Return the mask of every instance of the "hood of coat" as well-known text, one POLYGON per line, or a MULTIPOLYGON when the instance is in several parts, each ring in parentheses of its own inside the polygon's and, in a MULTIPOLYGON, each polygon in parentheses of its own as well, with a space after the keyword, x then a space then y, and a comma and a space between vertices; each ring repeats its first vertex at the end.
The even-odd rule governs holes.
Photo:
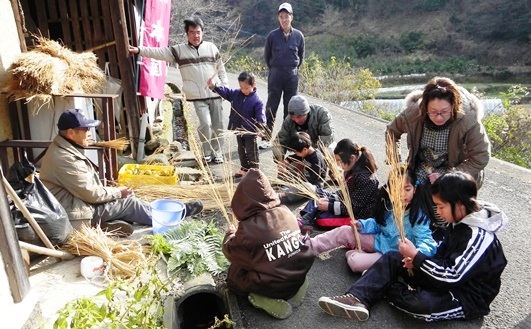
MULTIPOLYGON (((469 92, 464 88, 460 86, 456 86, 461 96, 463 113, 458 115, 456 121, 461 123, 466 127, 472 126, 482 119, 484 115, 483 106, 478 98, 469 92)), ((423 90, 414 90, 405 98, 406 110, 411 118, 419 117, 421 114, 419 106, 422 98, 423 90)))
POLYGON ((277 194, 272 187, 269 181, 263 172, 258 169, 250 168, 237 187, 231 202, 231 206, 234 214, 239 221, 242 221, 262 211, 280 206, 280 201, 277 194))
POLYGON ((486 202, 480 202, 482 208, 480 211, 470 214, 462 219, 459 223, 464 223, 470 226, 477 227, 481 228, 489 232, 496 233, 500 231, 505 228, 508 222, 508 218, 504 212, 499 209, 496 205, 486 202))

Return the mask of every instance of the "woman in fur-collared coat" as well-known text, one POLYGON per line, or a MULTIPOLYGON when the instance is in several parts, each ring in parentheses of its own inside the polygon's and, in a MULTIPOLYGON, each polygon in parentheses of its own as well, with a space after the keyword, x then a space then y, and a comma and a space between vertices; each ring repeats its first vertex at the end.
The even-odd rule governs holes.
POLYGON ((479 99, 450 79, 439 77, 435 77, 428 82, 422 91, 414 91, 406 97, 406 109, 397 116, 387 127, 386 137, 388 133, 395 144, 399 141, 402 134, 407 133, 408 159, 408 165, 410 169, 414 170, 420 181, 433 183, 439 176, 453 169, 466 172, 473 176, 480 188, 484 179, 484 170, 490 158, 490 143, 484 127, 481 122, 483 115, 483 109, 479 99))

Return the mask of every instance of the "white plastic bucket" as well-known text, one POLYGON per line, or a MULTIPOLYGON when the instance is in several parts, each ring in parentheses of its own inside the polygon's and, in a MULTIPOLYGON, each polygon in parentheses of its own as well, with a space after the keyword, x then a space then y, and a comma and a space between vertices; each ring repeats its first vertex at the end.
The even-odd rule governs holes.
POLYGON ((161 234, 171 229, 179 227, 182 220, 186 215, 186 209, 185 204, 179 201, 170 199, 159 199, 161 200, 156 200, 151 203, 150 206, 152 216, 152 220, 153 234, 161 234))

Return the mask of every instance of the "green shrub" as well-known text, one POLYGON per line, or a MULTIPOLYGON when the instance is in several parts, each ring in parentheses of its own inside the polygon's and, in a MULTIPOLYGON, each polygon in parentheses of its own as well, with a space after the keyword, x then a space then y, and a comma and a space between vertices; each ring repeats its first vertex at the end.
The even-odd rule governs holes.
POLYGON ((492 151, 492 155, 497 158, 510 162, 517 165, 531 169, 531 131, 529 128, 531 125, 531 109, 527 108, 517 103, 522 96, 527 95, 527 88, 520 86, 514 86, 506 93, 500 93, 506 111, 500 114, 496 113, 489 114, 484 118, 483 122, 491 143, 492 151))
POLYGON ((255 74, 255 76, 260 77, 267 80, 267 74, 268 70, 264 63, 256 60, 248 56, 240 56, 231 60, 227 62, 226 67, 227 70, 234 73, 241 73, 242 71, 246 71, 255 74))
POLYGON ((300 71, 300 78, 299 89, 300 91, 325 100, 336 103, 340 103, 344 101, 349 101, 373 99, 381 84, 372 74, 369 70, 355 68, 350 65, 348 58, 340 59, 333 57, 327 62, 321 61, 317 55, 312 52, 304 62, 300 71))

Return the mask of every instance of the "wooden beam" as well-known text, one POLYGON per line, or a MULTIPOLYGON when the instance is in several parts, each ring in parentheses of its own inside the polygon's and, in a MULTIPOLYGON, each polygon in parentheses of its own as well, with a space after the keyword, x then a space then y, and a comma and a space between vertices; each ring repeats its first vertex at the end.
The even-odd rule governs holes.
POLYGON ((109 3, 112 14, 111 17, 113 28, 119 67, 122 84, 125 107, 128 124, 132 150, 133 152, 133 157, 136 157, 136 151, 138 143, 138 139, 140 130, 140 117, 135 87, 132 61, 135 60, 129 54, 128 48, 129 44, 127 29, 127 24, 125 15, 124 0, 110 0, 109 3))
MULTIPOLYGON (((12 297, 15 303, 19 303, 27 296, 31 289, 29 280, 26 273, 25 264, 23 260, 21 250, 18 244, 18 240, 10 210, 3 179, 0 180, 0 250, 4 264, 12 297)), ((0 167, 0 176, 3 178, 3 173, 0 167)))
POLYGON ((20 2, 17 0, 10 0, 15 20, 17 27, 17 31, 19 39, 21 51, 26 53, 27 49, 24 33, 25 28, 23 20, 22 11, 22 10, 19 6, 20 2))
POLYGON ((75 258, 75 256, 67 252, 43 247, 35 245, 21 241, 19 241, 19 244, 21 248, 31 252, 37 253, 48 256, 60 259, 69 260, 75 258))

